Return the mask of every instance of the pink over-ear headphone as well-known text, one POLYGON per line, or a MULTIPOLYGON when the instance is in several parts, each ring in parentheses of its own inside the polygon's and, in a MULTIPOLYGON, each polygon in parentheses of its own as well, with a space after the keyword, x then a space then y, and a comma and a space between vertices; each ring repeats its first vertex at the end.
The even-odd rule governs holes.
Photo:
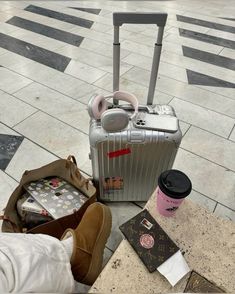
POLYGON ((101 119, 101 124, 104 129, 109 132, 116 132, 122 130, 127 127, 129 122, 129 116, 127 112, 122 109, 118 108, 110 109, 108 111, 108 107, 106 99, 111 98, 118 100, 122 100, 128 102, 132 105, 134 109, 134 113, 130 117, 133 118, 137 113, 139 104, 137 98, 132 94, 127 92, 121 91, 117 91, 112 94, 105 96, 101 95, 93 96, 90 100, 88 104, 88 112, 91 118, 93 118, 97 120, 101 119))
POLYGON ((107 110, 108 108, 106 99, 111 98, 118 100, 122 100, 130 103, 134 108, 134 114, 131 116, 135 116, 138 111, 138 106, 139 104, 137 98, 133 94, 123 91, 117 91, 113 93, 113 94, 105 96, 101 95, 93 96, 90 100, 88 104, 88 112, 91 118, 100 119, 102 114, 106 111, 113 111, 114 109, 107 110))

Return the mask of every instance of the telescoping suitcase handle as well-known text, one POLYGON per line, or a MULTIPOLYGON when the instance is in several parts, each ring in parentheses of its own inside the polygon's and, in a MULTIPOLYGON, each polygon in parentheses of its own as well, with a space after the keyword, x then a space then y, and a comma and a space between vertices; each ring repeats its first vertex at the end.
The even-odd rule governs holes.
MULTIPOLYGON (((124 12, 117 12, 113 14, 114 35, 113 50, 113 92, 119 90, 120 68, 120 52, 119 31, 119 27, 125 23, 138 24, 155 24, 159 27, 158 31, 157 40, 155 44, 153 59, 151 72, 149 86, 147 101, 147 105, 152 105, 153 101, 156 83, 159 65, 162 46, 162 42, 164 30, 167 18, 167 13, 138 13, 132 12, 134 13, 124 12)), ((114 100, 114 104, 118 104, 118 100, 114 100)))

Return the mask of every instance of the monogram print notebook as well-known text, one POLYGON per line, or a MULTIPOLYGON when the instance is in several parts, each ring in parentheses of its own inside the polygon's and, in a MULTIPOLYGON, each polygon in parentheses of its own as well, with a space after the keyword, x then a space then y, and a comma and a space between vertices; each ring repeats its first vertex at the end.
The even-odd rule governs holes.
POLYGON ((148 269, 150 273, 151 272, 155 271, 158 267, 180 249, 177 246, 168 236, 150 214, 146 209, 119 227, 126 238, 139 256, 142 261, 148 269))

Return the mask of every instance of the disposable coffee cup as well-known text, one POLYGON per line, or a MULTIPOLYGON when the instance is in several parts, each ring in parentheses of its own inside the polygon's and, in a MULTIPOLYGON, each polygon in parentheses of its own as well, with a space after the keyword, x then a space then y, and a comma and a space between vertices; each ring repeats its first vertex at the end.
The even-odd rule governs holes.
POLYGON ((164 172, 159 176, 158 181, 158 186, 156 191, 157 195, 157 209, 160 214, 167 217, 170 217, 174 215, 181 204, 184 200, 190 193, 192 189, 192 185, 190 180, 187 175, 182 172, 178 170, 172 170, 168 170, 164 172))

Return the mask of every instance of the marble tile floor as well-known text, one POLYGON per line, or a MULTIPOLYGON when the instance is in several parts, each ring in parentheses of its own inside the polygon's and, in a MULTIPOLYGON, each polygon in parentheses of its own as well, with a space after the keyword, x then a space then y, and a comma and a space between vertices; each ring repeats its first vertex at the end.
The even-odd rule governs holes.
MULTIPOLYGON (((218 0, 201 1, 172 0, 167 1, 1 1, 0 12, 0 205, 0 212, 4 207, 9 197, 19 181, 24 170, 38 167, 59 158, 72 154, 76 156, 80 169, 89 176, 92 172, 89 157, 89 142, 88 138, 89 118, 86 108, 89 98, 94 93, 106 94, 112 91, 112 12, 117 11, 163 11, 168 13, 168 20, 164 35, 163 50, 155 94, 154 103, 169 104, 175 108, 183 134, 183 139, 173 167, 183 170, 192 178, 193 190, 189 198, 219 216, 235 222, 235 75, 234 71, 235 57, 234 41, 235 25, 234 19, 235 3, 231 0, 224 3, 218 0)), ((145 103, 148 87, 153 46, 156 36, 156 28, 152 25, 124 25, 120 34, 122 48, 121 55, 121 89, 130 91, 136 94, 141 103, 145 103)), ((108 203, 113 213, 113 229, 105 251, 105 263, 117 247, 122 238, 118 226, 139 212, 145 203, 108 203)), ((90 288, 78 285, 79 291, 85 292, 90 288)))

